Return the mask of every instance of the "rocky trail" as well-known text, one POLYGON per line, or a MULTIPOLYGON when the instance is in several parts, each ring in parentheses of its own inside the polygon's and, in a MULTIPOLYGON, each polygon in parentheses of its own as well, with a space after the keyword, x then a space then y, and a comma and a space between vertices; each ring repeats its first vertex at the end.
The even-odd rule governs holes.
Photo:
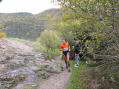
POLYGON ((59 74, 56 74, 52 76, 47 80, 43 82, 43 84, 37 89, 67 89, 67 85, 69 80, 70 75, 71 74, 66 71, 63 72, 59 74))
MULTIPOLYGON (((71 72, 67 72, 69 71, 64 68, 64 71, 60 73, 56 74, 55 74, 49 78, 45 81, 42 82, 41 86, 40 86, 36 89, 67 89, 67 86, 70 78, 71 72)), ((58 57, 53 58, 56 60, 60 60, 61 57, 58 56, 58 57)), ((63 60, 62 62, 61 60, 60 63, 64 64, 63 60)))
POLYGON ((64 68, 62 61, 60 61, 60 57, 58 57, 55 59, 51 61, 45 59, 44 55, 41 53, 35 52, 33 49, 33 47, 26 45, 26 44, 11 40, 6 39, 2 39, 1 41, 0 39, 0 89, 66 89, 66 88, 70 75, 71 74, 66 71, 62 71, 64 68))

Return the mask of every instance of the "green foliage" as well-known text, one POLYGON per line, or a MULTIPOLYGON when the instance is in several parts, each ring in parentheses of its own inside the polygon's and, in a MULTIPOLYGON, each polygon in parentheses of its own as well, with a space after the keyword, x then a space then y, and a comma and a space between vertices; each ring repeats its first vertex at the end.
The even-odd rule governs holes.
MULTIPOLYGON (((118 19, 119 21, 119 17, 118 15, 119 11, 117 5, 118 7, 119 1, 117 0, 112 1, 110 0, 58 0, 59 3, 65 11, 64 16, 64 17, 61 23, 59 23, 59 26, 57 30, 63 34, 63 36, 69 40, 72 45, 74 43, 73 39, 77 39, 82 40, 80 41, 84 43, 83 44, 87 46, 88 44, 88 51, 90 51, 94 53, 100 53, 105 50, 105 48, 109 47, 107 45, 107 44, 111 38, 112 42, 118 42, 118 34, 119 33, 118 28, 119 24, 118 19), (92 38, 87 40, 89 41, 86 41, 84 40, 88 37, 90 37, 92 38), (90 48, 89 46, 90 44, 90 48)), ((111 44, 111 41, 110 42, 111 44)))
POLYGON ((40 34, 42 35, 37 39, 36 44, 36 49, 40 49, 38 50, 44 53, 45 53, 48 58, 49 59, 50 59, 54 56, 58 56, 59 54, 59 49, 60 39, 57 32, 55 31, 46 30, 40 34))
POLYGON ((105 42, 108 40, 109 40, 106 35, 106 34, 99 33, 95 32, 97 33, 93 32, 89 35, 92 37, 92 40, 87 40, 85 43, 85 45, 87 48, 88 53, 93 54, 98 54, 96 53, 100 54, 101 52, 101 50, 105 50, 106 47, 104 43, 105 42))
MULTIPOLYGON (((91 54, 93 56, 95 55, 93 54, 104 55, 110 55, 114 56, 114 55, 118 56, 119 52, 119 11, 118 7, 119 3, 119 0, 57 0, 64 10, 65 11, 63 20, 62 21, 59 25, 58 29, 55 29, 62 33, 62 37, 63 36, 69 40, 72 45, 73 43, 73 39, 76 39, 81 40, 82 43, 84 47, 83 50, 87 52, 83 52, 85 53, 91 54)), ((93 64, 93 68, 89 68, 86 72, 84 72, 85 77, 83 77, 86 82, 87 83, 83 83, 88 86, 87 87, 87 89, 94 89, 93 87, 97 87, 95 89, 109 89, 113 88, 114 89, 118 89, 118 80, 116 80, 119 71, 114 74, 113 75, 113 70, 108 67, 109 66, 115 68, 116 68, 111 61, 113 59, 105 59, 105 58, 101 60, 96 59, 95 61, 100 63, 99 66, 103 66, 103 68, 97 68, 97 66, 94 62, 94 65, 93 62, 90 64, 93 64), (108 60, 107 64, 103 63, 104 60, 108 60), (95 84, 92 83, 95 82, 95 84)), ((86 88, 82 88, 83 86, 83 84, 75 78, 73 82, 71 83, 75 83, 74 88, 71 89, 78 89, 79 85, 82 89, 86 89, 86 88), (81 83, 82 85, 81 87, 80 85, 81 83)), ((94 61, 92 56, 92 58, 88 58, 88 60, 94 61)), ((80 72, 76 74, 78 75, 81 73, 80 72)), ((114 62, 117 63, 119 62, 119 61, 114 62)), ((118 66, 118 64, 115 65, 118 66)))
POLYGON ((0 31, 3 31, 4 27, 4 25, 2 24, 0 24, 0 31))
POLYGON ((85 72, 86 65, 82 62, 80 63, 80 67, 78 68, 74 68, 74 64, 76 63, 72 62, 71 65, 72 68, 72 72, 68 86, 68 89, 87 89, 85 84, 87 83, 84 81, 84 77, 85 78, 82 73, 84 70, 85 72))

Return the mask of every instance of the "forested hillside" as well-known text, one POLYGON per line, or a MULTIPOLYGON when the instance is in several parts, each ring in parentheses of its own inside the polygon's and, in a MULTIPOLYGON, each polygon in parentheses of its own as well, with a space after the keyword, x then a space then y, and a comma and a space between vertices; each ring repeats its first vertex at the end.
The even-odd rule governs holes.
POLYGON ((61 11, 58 9, 50 9, 52 10, 47 10, 39 14, 35 14, 35 15, 33 14, 24 12, 20 13, 0 13, 0 24, 2 24, 4 26, 3 31, 5 31, 6 32, 8 37, 14 37, 22 39, 31 40, 35 40, 38 36, 39 38, 39 36, 41 32, 42 31, 46 28, 50 17, 55 17, 53 18, 60 16, 61 16, 61 11))

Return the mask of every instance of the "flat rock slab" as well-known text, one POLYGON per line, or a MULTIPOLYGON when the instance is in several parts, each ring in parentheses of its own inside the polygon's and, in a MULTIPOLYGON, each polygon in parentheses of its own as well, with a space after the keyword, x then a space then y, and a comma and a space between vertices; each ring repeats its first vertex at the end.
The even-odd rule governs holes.
POLYGON ((56 74, 50 77, 48 80, 44 81, 38 89, 66 89, 67 87, 68 81, 69 83, 69 78, 71 73, 70 73, 66 71, 63 72, 59 74, 56 74))

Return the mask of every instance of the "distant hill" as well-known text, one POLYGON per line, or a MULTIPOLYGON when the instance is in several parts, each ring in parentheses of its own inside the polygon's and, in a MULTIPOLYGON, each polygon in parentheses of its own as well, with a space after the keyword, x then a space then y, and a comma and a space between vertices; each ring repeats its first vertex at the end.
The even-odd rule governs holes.
POLYGON ((51 10, 47 10, 41 13, 35 15, 30 13, 23 12, 17 13, 0 13, 0 24, 3 24, 5 27, 4 32, 6 32, 9 37, 14 37, 22 39, 30 40, 34 40, 38 37, 40 36, 41 31, 42 31, 47 27, 49 15, 52 19, 52 17, 55 18, 60 18, 58 17, 62 15, 62 11, 59 9, 49 9, 51 10))
POLYGON ((23 12, 19 12, 17 13, 0 13, 0 16, 33 16, 33 14, 31 13, 23 12))

